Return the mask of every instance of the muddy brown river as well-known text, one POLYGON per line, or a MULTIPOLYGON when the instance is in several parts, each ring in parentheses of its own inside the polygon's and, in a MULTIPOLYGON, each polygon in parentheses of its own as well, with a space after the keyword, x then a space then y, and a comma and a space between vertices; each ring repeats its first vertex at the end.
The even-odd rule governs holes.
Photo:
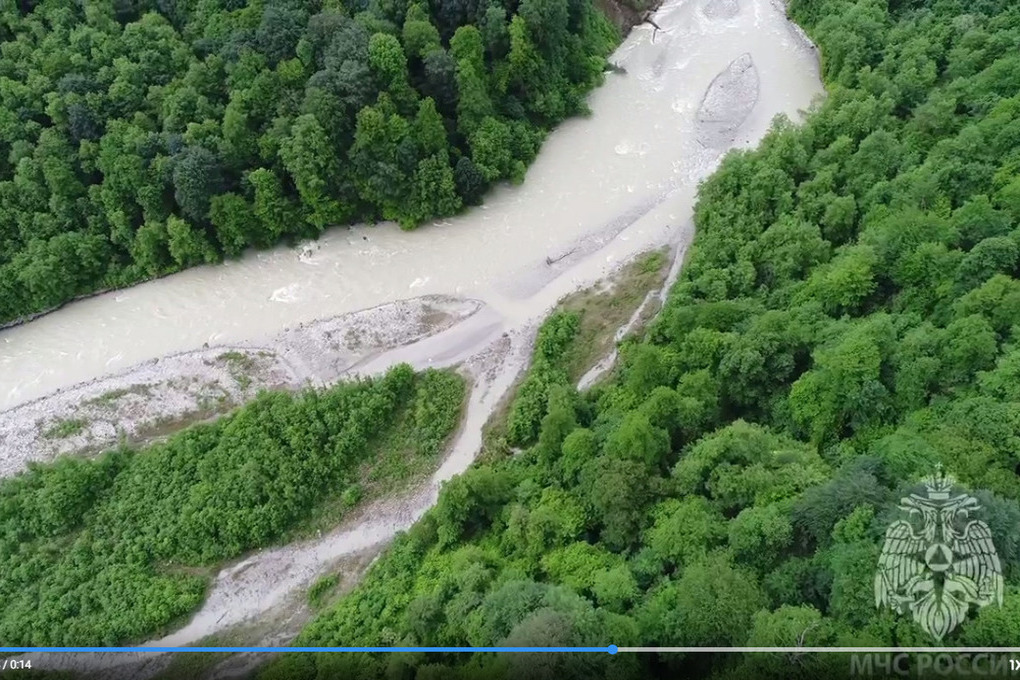
MULTIPOLYGON (((24 325, 0 331, 0 412, 160 356, 212 345, 259 341, 301 324, 411 297, 440 294, 478 300, 483 310, 447 332, 380 354, 359 368, 369 374, 400 360, 419 366, 465 362, 476 379, 466 419, 450 456, 426 485, 367 509, 365 522, 340 528, 316 541, 256 553, 221 571, 204 606, 184 627, 149 645, 187 645, 223 628, 260 617, 303 590, 340 558, 379 544, 410 525, 434 502, 439 483, 467 467, 479 447, 482 424, 523 364, 535 325, 563 295, 600 279, 634 254, 669 243, 681 254, 692 237, 691 217, 697 184, 711 172, 728 149, 754 146, 779 113, 796 121, 821 91, 816 50, 787 19, 780 0, 668 0, 654 17, 662 31, 639 25, 611 59, 626 72, 607 75, 606 83, 590 96, 591 117, 569 121, 550 134, 522 186, 497 188, 483 205, 455 218, 407 233, 390 224, 333 229, 313 245, 258 252, 222 265, 204 267, 76 303, 24 325)), ((88 660, 47 656, 42 667, 131 663, 133 654, 103 661, 103 654, 88 660)))

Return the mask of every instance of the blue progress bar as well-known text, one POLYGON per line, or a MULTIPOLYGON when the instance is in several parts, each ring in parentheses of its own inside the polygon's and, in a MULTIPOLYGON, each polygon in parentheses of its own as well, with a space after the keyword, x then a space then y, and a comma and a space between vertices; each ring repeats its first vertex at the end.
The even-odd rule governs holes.
POLYGON ((67 652, 108 652, 119 653, 180 652, 390 652, 522 652, 537 653, 560 652, 596 652, 616 654, 619 649, 616 645, 595 647, 365 647, 0 647, 0 653, 67 652))

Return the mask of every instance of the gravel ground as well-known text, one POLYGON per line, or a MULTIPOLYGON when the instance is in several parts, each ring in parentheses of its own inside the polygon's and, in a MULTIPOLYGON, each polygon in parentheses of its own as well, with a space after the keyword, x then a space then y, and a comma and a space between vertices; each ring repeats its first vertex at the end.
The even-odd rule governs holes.
POLYGON ((327 384, 337 380, 358 363, 380 353, 444 331, 477 312, 483 305, 478 301, 442 296, 429 296, 397 302, 288 329, 264 343, 208 347, 146 362, 119 374, 90 381, 0 413, 0 478, 21 472, 30 461, 48 461, 62 454, 99 452, 121 441, 138 442, 160 438, 190 423, 212 418, 253 398, 261 389, 296 389, 309 384, 327 384))
POLYGON ((751 54, 745 53, 736 59, 725 69, 716 76, 703 97, 697 115, 699 141, 707 147, 724 148, 733 143, 737 131, 750 114, 759 99, 759 75, 751 54))

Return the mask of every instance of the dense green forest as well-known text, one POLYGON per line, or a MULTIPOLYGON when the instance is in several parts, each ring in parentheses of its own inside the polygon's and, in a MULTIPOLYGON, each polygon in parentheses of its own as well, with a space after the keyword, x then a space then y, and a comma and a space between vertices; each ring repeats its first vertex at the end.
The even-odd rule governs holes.
POLYGON ((328 225, 381 218, 409 227, 475 203, 493 181, 522 179, 547 130, 566 117, 586 110, 584 96, 599 80, 619 33, 587 0, 258 0, 41 0, 0 4, 0 323, 45 310, 84 293, 131 283, 287 239, 317 237, 328 225))
POLYGON ((381 377, 300 393, 266 392, 232 414, 213 423, 196 425, 160 443, 138 450, 123 448, 106 452, 95 460, 66 457, 0 482, 0 645, 107 645, 142 639, 175 623, 198 607, 219 563, 290 536, 327 503, 352 507, 361 497, 361 467, 392 457, 411 457, 434 461, 459 421, 465 394, 465 380, 451 372, 428 371, 419 374, 402 364, 381 377))
MULTIPOLYGON (((547 321, 539 336, 535 362, 505 426, 506 444, 526 447, 519 456, 491 441, 484 460, 446 486, 435 509, 397 541, 357 589, 319 616, 296 641, 302 645, 920 645, 934 641, 908 617, 876 608, 873 586, 883 534, 903 497, 940 461, 979 502, 994 539, 1006 584, 1004 602, 975 611, 943 640, 947 645, 1020 645, 1020 186, 1020 5, 1013 0, 793 0, 789 12, 820 45, 829 97, 799 127, 780 121, 756 151, 732 153, 700 190, 695 245, 667 304, 645 338, 626 343, 614 378, 580 395, 562 377, 562 358, 574 339, 577 318, 560 313, 547 321)), ((294 654, 277 659, 259 676, 265 680, 317 677, 460 678, 839 677, 850 671, 846 657, 745 655, 366 655, 294 654)))

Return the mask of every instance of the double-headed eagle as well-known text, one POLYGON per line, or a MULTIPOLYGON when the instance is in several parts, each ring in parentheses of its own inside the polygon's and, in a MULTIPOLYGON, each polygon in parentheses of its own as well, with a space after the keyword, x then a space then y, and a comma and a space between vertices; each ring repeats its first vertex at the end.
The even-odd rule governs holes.
POLYGON ((908 518, 895 521, 887 529, 874 584, 876 607, 886 606, 905 615, 908 611, 921 627, 939 641, 965 619, 971 605, 984 606, 994 602, 1001 605, 1003 596, 1003 581, 1000 564, 989 528, 983 521, 970 519, 970 514, 981 508, 976 499, 965 494, 951 496, 955 480, 937 468, 935 475, 925 478, 927 497, 914 494, 901 499, 900 509, 908 512, 908 518))

